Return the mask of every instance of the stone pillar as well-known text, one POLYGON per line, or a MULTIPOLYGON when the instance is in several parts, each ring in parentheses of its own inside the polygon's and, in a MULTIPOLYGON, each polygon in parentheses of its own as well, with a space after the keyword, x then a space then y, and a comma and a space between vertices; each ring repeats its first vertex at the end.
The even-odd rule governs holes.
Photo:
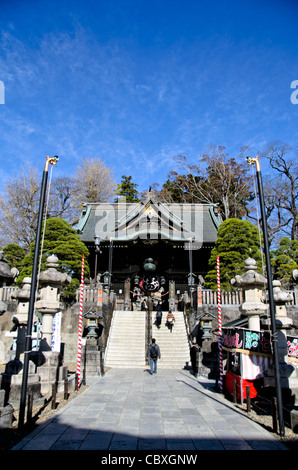
POLYGON ((169 283, 169 310, 175 311, 175 282, 174 280, 170 280, 169 283))
POLYGON ((71 282, 71 277, 64 273, 57 271, 58 263, 58 258, 54 255, 47 257, 47 269, 39 274, 40 296, 40 300, 36 302, 36 309, 42 316, 42 340, 40 349, 43 351, 51 351, 51 345, 53 329, 53 321, 54 315, 63 308, 60 299, 60 290, 62 286, 71 282))
POLYGON ((31 278, 26 276, 23 280, 22 288, 13 293, 11 297, 17 300, 18 302, 17 310, 16 314, 13 318, 13 322, 17 331, 16 354, 16 359, 20 359, 20 355, 24 353, 25 341, 26 332, 27 326, 29 305, 31 284, 31 278))
POLYGON ((15 277, 17 277, 18 273, 17 269, 13 268, 11 269, 7 261, 4 257, 4 255, 3 251, 0 251, 0 295, 1 293, 0 302, 0 315, 7 311, 7 305, 6 303, 2 301, 2 296, 3 286, 4 286, 8 283, 12 283, 15 277))
POLYGON ((103 298, 103 288, 102 284, 98 284, 97 282, 97 308, 102 314, 103 298))
POLYGON ((266 312, 268 307, 261 301, 262 293, 262 289, 267 283, 267 279, 262 275, 257 272, 257 268, 256 261, 252 258, 245 259, 245 273, 242 275, 238 275, 233 279, 231 280, 231 284, 236 287, 242 288, 244 295, 244 301, 240 308, 241 312, 248 317, 248 328, 256 331, 260 331, 260 316, 266 312))
MULTIPOLYGON (((25 344, 25 339, 27 332, 27 327, 29 303, 30 298, 31 278, 25 277, 23 280, 23 287, 11 295, 18 301, 17 311, 13 319, 14 324, 13 329, 17 332, 16 351, 10 351, 10 356, 12 359, 6 364, 5 371, 2 375, 2 381, 1 386, 5 391, 5 400, 13 404, 13 406, 18 406, 20 400, 23 375, 23 368, 25 344)), ((32 350, 29 356, 29 367, 27 392, 33 395, 34 399, 41 397, 41 389, 40 378, 36 371, 36 364, 38 359, 32 350)))
POLYGON ((203 297, 202 288, 203 287, 199 286, 197 288, 197 309, 199 312, 202 308, 203 304, 203 297))
POLYGON ((98 345, 98 339, 99 335, 101 335, 103 327, 103 317, 95 311, 91 309, 82 316, 87 319, 87 323, 86 327, 87 331, 86 340, 85 346, 83 350, 83 361, 85 370, 87 375, 92 376, 101 374, 101 368, 100 355, 101 353, 100 348, 98 345))
MULTIPOLYGON (((27 326, 29 306, 31 285, 31 278, 26 276, 23 280, 22 287, 13 293, 11 297, 17 299, 18 303, 16 314, 13 318, 13 322, 17 331, 16 350, 16 354, 15 356, 16 360, 20 360, 23 361, 23 356, 25 345, 25 339, 27 332, 27 326)), ((33 316, 33 322, 37 321, 36 315, 33 316)), ((39 300, 39 294, 35 297, 39 300)))
POLYGON ((124 285, 124 310, 131 310, 130 299, 131 284, 131 280, 129 278, 125 280, 124 285))
POLYGON ((289 317, 287 315, 286 303, 292 301, 292 297, 290 293, 282 290, 280 281, 274 279, 273 283, 273 287, 274 299, 276 307, 276 324, 278 336, 278 353, 279 357, 284 359, 287 358, 287 337, 288 331, 292 329, 292 319, 289 317))
POLYGON ((67 377, 67 368, 61 365, 61 360, 60 353, 51 350, 51 346, 53 330, 53 321, 54 315, 62 309, 62 305, 60 301, 60 290, 63 285, 71 282, 71 277, 64 273, 59 272, 56 268, 59 266, 57 256, 53 255, 47 258, 47 270, 40 273, 39 278, 40 291, 41 299, 36 302, 36 309, 42 316, 42 323, 40 349, 46 362, 38 368, 38 373, 41 378, 42 393, 48 393, 51 389, 53 383, 61 382, 67 377))
POLYGON ((13 415, 14 410, 11 404, 7 404, 7 402, 5 399, 5 390, 1 389, 3 390, 0 390, 0 429, 11 428, 14 416, 13 415))
MULTIPOLYGON (((287 335, 289 330, 292 329, 292 319, 287 316, 286 303, 292 301, 292 295, 281 289, 281 283, 277 280, 273 280, 273 291, 275 306, 276 307, 275 316, 277 334, 278 354, 280 373, 281 385, 283 389, 291 388, 291 386, 298 387, 297 378, 291 377, 294 371, 294 367, 288 363, 287 354, 287 335)), ((268 377, 265 378, 265 384, 274 386, 275 382, 275 376, 273 367, 268 372, 268 377)), ((271 320, 269 319, 265 321, 270 329, 271 320)))

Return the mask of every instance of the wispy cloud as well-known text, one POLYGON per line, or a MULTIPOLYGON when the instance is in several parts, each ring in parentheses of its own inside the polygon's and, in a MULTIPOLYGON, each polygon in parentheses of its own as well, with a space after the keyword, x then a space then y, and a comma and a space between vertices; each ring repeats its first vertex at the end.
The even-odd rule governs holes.
POLYGON ((286 139, 292 136, 297 126, 297 109, 290 102, 290 90, 280 89, 298 77, 298 67, 291 62, 292 56, 285 50, 276 50, 271 44, 247 38, 237 42, 227 34, 200 35, 198 31, 189 39, 177 33, 166 45, 162 40, 162 29, 147 47, 138 40, 136 24, 131 35, 102 35, 76 20, 70 29, 44 31, 39 37, 26 41, 18 36, 12 21, 1 31, 0 78, 5 84, 6 102, 0 109, 0 157, 3 162, 2 175, 9 175, 12 168, 17 172, 18 164, 13 161, 27 158, 40 165, 43 157, 49 153, 61 155, 61 161, 57 167, 57 174, 72 174, 83 157, 100 157, 113 169, 118 181, 122 174, 132 174, 136 182, 147 187, 152 182, 163 182, 173 165, 173 156, 183 154, 195 160, 209 144, 225 145, 235 152, 243 145, 257 146, 271 139, 277 132, 286 139))

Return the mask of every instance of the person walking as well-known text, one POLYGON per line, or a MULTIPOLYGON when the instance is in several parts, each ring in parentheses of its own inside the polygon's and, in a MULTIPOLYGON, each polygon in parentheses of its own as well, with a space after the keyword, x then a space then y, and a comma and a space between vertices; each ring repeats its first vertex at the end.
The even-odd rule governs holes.
POLYGON ((172 329, 174 325, 175 319, 175 318, 171 310, 170 310, 168 314, 167 313, 166 323, 171 332, 172 332, 172 329))
POLYGON ((155 338, 152 338, 152 342, 151 343, 148 347, 147 355, 147 359, 150 360, 150 373, 152 376, 152 374, 157 372, 157 360, 161 358, 160 349, 156 342, 155 338))
POLYGON ((190 355, 192 367, 193 373, 196 378, 198 374, 198 358, 199 348, 196 342, 192 342, 192 345, 190 349, 190 355))
POLYGON ((155 323, 158 328, 160 328, 161 323, 162 319, 162 308, 160 302, 159 302, 156 308, 156 319, 155 323))

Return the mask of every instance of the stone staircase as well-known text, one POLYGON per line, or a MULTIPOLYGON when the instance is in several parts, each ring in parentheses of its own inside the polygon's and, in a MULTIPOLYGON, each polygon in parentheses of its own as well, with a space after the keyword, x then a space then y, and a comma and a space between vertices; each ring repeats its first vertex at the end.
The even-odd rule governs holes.
MULTIPOLYGON (((146 312, 140 311, 114 311, 105 356, 105 366, 113 368, 144 368, 146 365, 145 356, 146 358, 146 330, 145 326, 146 320, 146 312)), ((155 337, 161 351, 161 358, 158 362, 158 367, 166 369, 174 368, 179 369, 183 368, 190 359, 186 328, 183 315, 183 312, 174 312, 175 318, 175 324, 171 333, 165 324, 167 312, 163 312, 162 321, 160 328, 155 325, 155 311, 152 314, 152 337, 155 337)))
POLYGON ((161 353, 161 358, 158 362, 158 368, 169 369, 173 368, 178 369, 184 368, 187 362, 190 362, 190 358, 189 347, 183 312, 174 312, 175 323, 171 333, 170 329, 165 325, 166 321, 167 312, 163 312, 161 325, 159 329, 154 323, 155 321, 155 312, 153 312, 152 323, 152 337, 156 338, 156 343, 159 345, 161 353))
POLYGON ((105 356, 105 366, 113 368, 141 368, 145 366, 146 345, 145 336, 145 330, 146 312, 142 311, 119 311, 115 310, 113 314, 106 351, 105 356))

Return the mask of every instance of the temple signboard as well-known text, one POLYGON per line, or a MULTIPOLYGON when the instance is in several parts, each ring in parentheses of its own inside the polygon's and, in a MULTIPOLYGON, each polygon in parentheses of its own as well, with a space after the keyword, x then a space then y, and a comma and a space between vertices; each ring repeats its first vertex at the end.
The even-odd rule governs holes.
MULTIPOLYGON (((272 355, 271 339, 271 335, 269 331, 257 331, 240 328, 227 328, 223 327, 222 342, 224 350, 250 353, 262 355, 272 355)), ((289 359, 298 361, 298 336, 287 336, 287 355, 289 359)))
POLYGON ((298 337, 294 336, 287 336, 287 344, 288 358, 294 360, 298 361, 298 337))
POLYGON ((229 350, 238 350, 238 352, 246 352, 250 353, 272 355, 271 341, 271 337, 270 332, 266 331, 257 331, 240 328, 223 328, 223 332, 222 343, 224 349, 229 350))

